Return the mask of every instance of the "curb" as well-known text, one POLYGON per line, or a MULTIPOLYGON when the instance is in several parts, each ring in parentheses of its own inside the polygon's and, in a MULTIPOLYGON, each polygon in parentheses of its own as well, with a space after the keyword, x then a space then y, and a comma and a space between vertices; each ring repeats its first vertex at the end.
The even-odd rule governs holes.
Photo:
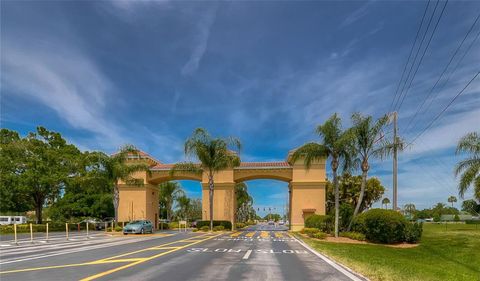
POLYGON ((333 267, 349 278, 354 281, 368 281, 370 280, 366 277, 354 271, 348 267, 335 261, 329 257, 325 255, 318 252, 307 244, 299 239, 293 235, 292 237, 299 243, 315 255, 320 258, 333 267))

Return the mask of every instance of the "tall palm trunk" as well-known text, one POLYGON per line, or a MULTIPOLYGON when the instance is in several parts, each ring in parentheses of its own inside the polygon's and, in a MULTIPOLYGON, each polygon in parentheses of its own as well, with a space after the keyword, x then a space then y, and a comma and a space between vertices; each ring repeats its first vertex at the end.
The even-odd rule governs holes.
POLYGON ((339 187, 337 175, 338 164, 338 160, 333 158, 332 162, 333 180, 334 184, 335 204, 335 220, 334 224, 335 232, 335 237, 339 237, 339 187))
POLYGON ((117 182, 114 186, 113 203, 114 207, 114 211, 115 225, 118 221, 118 214, 119 196, 119 192, 118 185, 117 182))
POLYGON ((210 222, 210 230, 213 231, 213 207, 214 189, 214 185, 213 176, 211 172, 209 175, 209 204, 210 222))
POLYGON ((353 223, 354 218, 356 217, 360 209, 361 205, 362 204, 365 191, 367 178, 368 172, 369 167, 367 162, 365 160, 362 164, 362 177, 361 188, 359 196, 359 199, 355 208, 352 218, 350 222, 347 230, 350 231, 351 228, 353 223))

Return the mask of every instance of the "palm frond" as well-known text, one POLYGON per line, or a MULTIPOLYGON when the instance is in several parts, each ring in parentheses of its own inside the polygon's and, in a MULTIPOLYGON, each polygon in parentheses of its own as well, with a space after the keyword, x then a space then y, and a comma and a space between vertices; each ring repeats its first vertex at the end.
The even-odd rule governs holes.
POLYGON ((475 132, 471 132, 460 139, 456 149, 456 154, 465 153, 463 152, 472 153, 475 155, 479 155, 480 153, 480 137, 479 133, 475 132))
POLYGON ((295 150, 293 154, 291 155, 290 160, 293 163, 302 158, 304 158, 304 164, 308 170, 311 166, 312 162, 318 160, 327 158, 330 154, 329 148, 324 145, 312 142, 306 144, 295 150))
POLYGON ((455 176, 458 176, 463 171, 467 169, 471 166, 476 165, 480 165, 480 158, 472 157, 474 158, 469 158, 465 160, 461 161, 456 165, 454 173, 455 173, 455 176))
POLYGON ((459 185, 459 193, 462 198, 467 190, 468 190, 469 186, 476 181, 476 178, 480 176, 480 165, 476 164, 472 165, 462 173, 459 185))
POLYGON ((170 176, 172 176, 176 174, 176 173, 183 172, 198 174, 201 174, 203 170, 200 165, 192 162, 181 162, 176 164, 175 164, 169 172, 170 176))

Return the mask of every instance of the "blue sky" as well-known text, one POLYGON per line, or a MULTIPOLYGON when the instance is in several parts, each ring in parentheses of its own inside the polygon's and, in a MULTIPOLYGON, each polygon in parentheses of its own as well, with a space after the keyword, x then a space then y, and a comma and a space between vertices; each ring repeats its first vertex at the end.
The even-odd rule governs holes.
MULTIPOLYGON (((239 137, 243 142, 242 160, 247 161, 283 160, 290 149, 317 139, 313 129, 335 112, 339 113, 348 127, 351 113, 358 111, 378 117, 388 112, 427 2, 263 2, 81 1, 3 1, 1 13, 1 126, 26 134, 38 125, 60 132, 71 142, 83 149, 113 152, 124 143, 131 143, 166 163, 183 160, 182 144, 195 127, 205 127, 214 135, 239 137)), ((455 142, 467 132, 477 130, 480 113, 480 79, 476 79, 432 127, 399 157, 399 205, 414 202, 420 209, 445 201, 449 195, 457 195, 453 166, 460 158, 454 155, 455 142)), ((399 111, 400 133, 408 141, 415 137, 473 76, 480 65, 480 40, 473 41, 480 28, 479 21, 458 54, 463 54, 469 44, 473 45, 449 80, 434 90, 432 96, 411 127, 406 126, 480 11, 479 2, 449 2, 416 76, 399 111)), ((256 206, 282 208, 287 196, 286 183, 273 181, 248 181, 256 206)), ((387 188, 387 196, 391 198, 391 161, 373 161, 370 176, 378 176, 387 188)), ((183 182, 190 195, 199 196, 200 188, 197 183, 183 182)), ((427 15, 432 13, 436 2, 431 1, 427 15)), ((440 2, 436 11, 437 18, 444 3, 440 2)))

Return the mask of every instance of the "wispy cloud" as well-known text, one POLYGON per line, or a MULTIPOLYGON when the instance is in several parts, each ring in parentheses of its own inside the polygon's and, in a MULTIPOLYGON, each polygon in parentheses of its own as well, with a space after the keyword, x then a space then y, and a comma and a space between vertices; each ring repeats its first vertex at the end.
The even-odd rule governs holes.
POLYGON ((368 10, 372 2, 373 1, 370 1, 366 3, 359 8, 354 11, 343 20, 339 27, 342 28, 352 24, 358 21, 364 17, 368 14, 368 10))
POLYGON ((192 52, 190 57, 186 64, 182 67, 181 71, 182 75, 189 75, 196 72, 205 53, 207 49, 209 39, 212 26, 214 24, 217 14, 217 7, 211 11, 207 12, 200 20, 197 25, 197 32, 195 40, 195 45, 192 52))

